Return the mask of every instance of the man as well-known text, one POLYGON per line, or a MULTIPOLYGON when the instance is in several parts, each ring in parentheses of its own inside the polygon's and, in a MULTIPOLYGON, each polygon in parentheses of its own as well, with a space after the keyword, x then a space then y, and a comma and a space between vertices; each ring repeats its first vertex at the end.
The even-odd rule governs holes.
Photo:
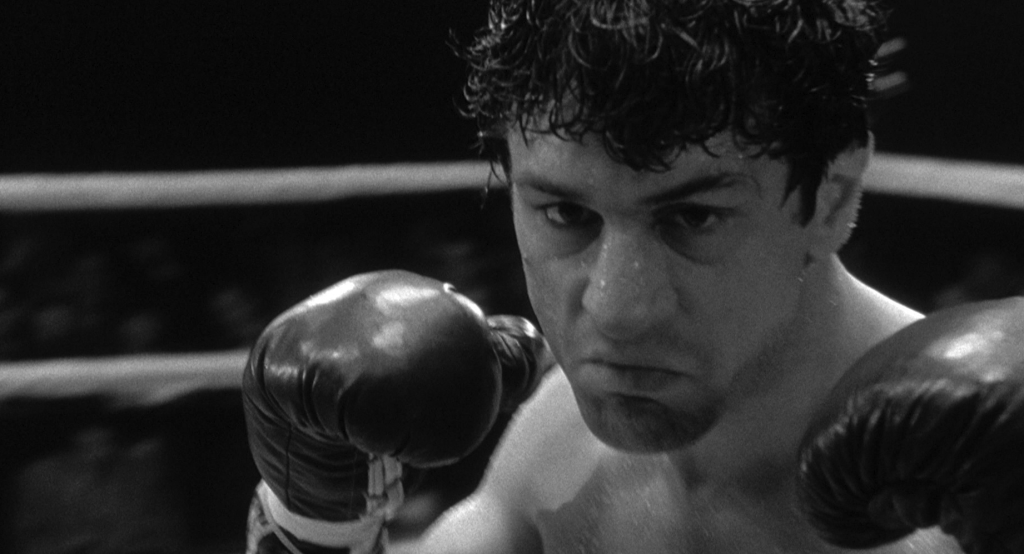
MULTIPOLYGON (((415 544, 391 544, 388 553, 839 552, 811 524, 797 489, 801 443, 846 374, 876 374, 875 369, 851 370, 865 354, 923 316, 872 290, 846 271, 836 255, 854 227, 862 177, 872 152, 865 107, 882 14, 874 3, 861 0, 782 1, 728 0, 596 1, 494 0, 489 25, 466 52, 473 70, 467 89, 468 113, 477 118, 509 181, 514 222, 532 305, 558 365, 514 418, 478 491, 448 512, 415 544)), ((275 420, 253 424, 254 453, 269 485, 255 506, 255 525, 277 529, 280 551, 379 551, 383 546, 379 505, 344 524, 321 508, 304 509, 291 496, 330 494, 322 484, 295 487, 280 484, 321 470, 280 470, 297 457, 277 439, 263 438, 266 427, 297 427, 275 420)), ((903 530, 876 545, 875 553, 960 552, 957 541, 937 529, 903 530)), ((284 374, 270 360, 273 346, 256 346, 249 383, 284 374)), ((319 306, 367 287, 366 299, 390 295, 363 279, 312 304, 319 306)), ((274 411, 259 384, 247 395, 254 421, 274 411)), ((384 491, 395 479, 385 468, 368 497, 395 501, 384 491)), ((414 461, 405 445, 361 450, 414 461)), ((337 442, 363 444, 350 427, 337 442)), ((416 298, 431 296, 431 285, 415 284, 416 298)), ((310 321, 302 308, 285 319, 310 321)), ((274 551, 256 540, 250 550, 274 551)), ((960 323, 927 333, 937 337, 960 323)))

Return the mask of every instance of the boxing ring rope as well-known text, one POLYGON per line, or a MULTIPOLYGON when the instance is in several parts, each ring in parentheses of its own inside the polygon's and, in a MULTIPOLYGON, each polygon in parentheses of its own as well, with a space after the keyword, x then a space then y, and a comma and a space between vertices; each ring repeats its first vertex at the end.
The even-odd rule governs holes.
MULTIPOLYGON (((477 161, 356 165, 333 168, 308 168, 152 173, 30 174, 0 175, 0 211, 14 212, 76 210, 171 208, 222 205, 250 205, 332 201, 351 197, 398 193, 419 193, 484 188, 490 174, 490 165, 477 161)), ((1024 166, 878 153, 865 177, 865 188, 871 192, 1011 208, 1024 209, 1024 166)))
POLYGON ((1024 166, 887 154, 876 154, 865 177, 866 190, 877 193, 1017 209, 1024 209, 1024 166))
MULTIPOLYGON (((333 168, 110 174, 33 174, 0 176, 0 213, 75 210, 173 208, 218 205, 250 205, 332 201, 357 196, 481 189, 487 183, 491 167, 483 162, 455 162, 352 166, 333 168)), ((198 389, 239 387, 246 351, 60 359, 36 361, 0 362, 0 399, 15 396, 68 396, 95 393, 111 394, 123 402, 139 404, 155 403, 198 389)), ((1024 210, 1024 166, 908 156, 879 153, 865 178, 866 189, 871 192, 1024 210)))
POLYGON ((241 350, 206 353, 128 355, 91 358, 74 358, 34 361, 0 362, 0 402, 8 398, 64 398, 100 395, 107 397, 117 405, 143 406, 160 404, 191 392, 221 389, 240 389, 242 370, 249 352, 241 350))
POLYGON ((323 202, 359 196, 404 193, 421 193, 462 189, 483 188, 491 168, 484 162, 405 163, 378 165, 355 165, 332 168, 305 168, 148 173, 34 174, 0 175, 0 211, 36 211, 173 208, 225 205, 248 205, 323 202))

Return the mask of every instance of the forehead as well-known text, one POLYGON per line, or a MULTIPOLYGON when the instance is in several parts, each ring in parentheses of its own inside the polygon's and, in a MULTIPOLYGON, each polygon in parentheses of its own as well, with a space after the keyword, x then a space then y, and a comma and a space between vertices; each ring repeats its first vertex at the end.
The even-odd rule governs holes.
POLYGON ((564 139, 550 133, 512 132, 507 135, 511 178, 514 183, 554 183, 562 185, 583 184, 594 186, 609 182, 613 182, 624 188, 658 188, 662 186, 673 186, 717 175, 734 175, 748 177, 756 186, 755 192, 761 193, 777 185, 783 189, 788 175, 788 165, 782 161, 759 155, 751 149, 744 149, 737 145, 730 135, 718 135, 708 142, 706 149, 696 145, 678 153, 667 171, 636 170, 612 158, 607 152, 598 135, 587 135, 581 140, 564 139), (625 187, 630 183, 641 187, 625 187))

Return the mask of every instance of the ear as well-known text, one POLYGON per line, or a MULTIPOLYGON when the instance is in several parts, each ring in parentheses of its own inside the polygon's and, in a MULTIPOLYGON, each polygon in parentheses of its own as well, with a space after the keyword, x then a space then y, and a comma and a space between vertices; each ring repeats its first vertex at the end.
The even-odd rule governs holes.
POLYGON ((862 183, 863 176, 869 165, 874 147, 874 136, 869 133, 868 142, 865 146, 853 145, 838 155, 828 168, 828 172, 817 193, 815 214, 813 222, 817 239, 811 255, 818 258, 826 257, 836 252, 847 242, 855 225, 863 188, 862 183))

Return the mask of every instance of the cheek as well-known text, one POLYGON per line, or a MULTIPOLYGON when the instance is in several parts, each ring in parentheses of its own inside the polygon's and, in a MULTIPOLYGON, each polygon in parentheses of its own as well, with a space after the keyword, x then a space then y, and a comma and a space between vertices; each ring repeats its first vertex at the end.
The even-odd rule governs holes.
POLYGON ((553 277, 553 272, 542 262, 523 253, 522 262, 529 298, 537 315, 542 321, 550 317, 554 307, 553 302, 558 296, 558 283, 553 277))
POLYGON ((531 214, 524 216, 522 212, 514 209, 514 222, 529 299, 541 329, 548 341, 556 359, 564 360, 575 343, 572 339, 575 323, 578 319, 581 307, 582 288, 578 261, 571 256, 563 257, 552 254, 550 237, 545 236, 543 227, 530 220, 531 214))
POLYGON ((798 292, 809 252, 808 232, 790 219, 789 213, 783 212, 773 212, 760 223, 759 230, 745 246, 743 253, 736 258, 741 266, 734 273, 747 281, 741 286, 749 291, 748 300, 759 305, 787 304, 794 300, 793 295, 798 292))
POLYGON ((737 291, 732 297, 733 309, 748 311, 747 326, 760 331, 764 329, 773 327, 781 321, 791 318, 799 302, 800 292, 802 290, 800 264, 782 264, 779 259, 766 256, 763 262, 750 270, 743 282, 737 284, 737 291))
POLYGON ((527 289, 531 303, 538 318, 546 333, 552 332, 557 319, 558 301, 562 297, 564 284, 558 277, 559 273, 554 260, 547 251, 547 245, 540 235, 534 222, 529 221, 529 216, 513 204, 513 219, 518 245, 520 251, 527 289))
POLYGON ((735 256, 705 279, 706 293, 692 296, 703 305, 703 311, 716 329, 719 340, 732 341, 732 353, 742 358, 748 357, 751 350, 757 350, 777 329, 796 316, 803 288, 802 278, 806 256, 806 246, 797 234, 774 234, 775 240, 753 240, 737 251, 735 256))
POLYGON ((572 326, 573 316, 571 290, 563 273, 552 267, 552 263, 533 259, 527 255, 523 255, 524 272, 529 299, 541 331, 545 336, 557 361, 566 360, 568 353, 567 348, 571 347, 572 326))

